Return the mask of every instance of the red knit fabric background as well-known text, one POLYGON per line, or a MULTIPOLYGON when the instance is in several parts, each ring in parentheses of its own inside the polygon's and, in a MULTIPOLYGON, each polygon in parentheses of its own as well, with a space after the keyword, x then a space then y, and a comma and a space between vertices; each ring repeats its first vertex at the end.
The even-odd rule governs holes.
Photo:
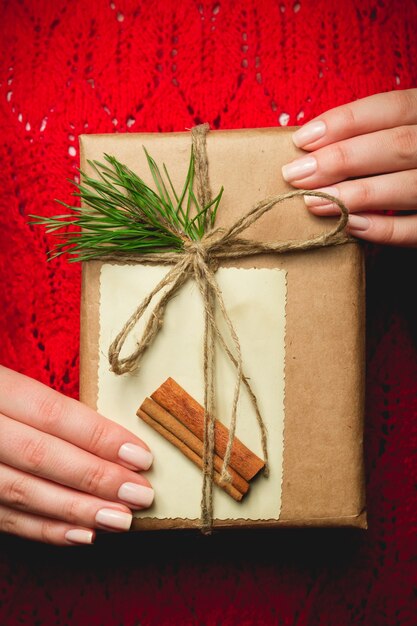
MULTIPOLYGON (((79 133, 98 133, 183 130, 203 120, 218 128, 229 128, 301 124, 330 107, 378 92, 417 86, 417 5, 415 0, 249 0, 245 1, 171 0, 146 3, 140 0, 3 0, 1 5, 0 112, 1 147, 0 274, 2 287, 0 361, 77 398, 78 366, 80 267, 62 258, 47 264, 45 251, 53 245, 42 229, 28 225, 28 214, 56 214, 55 198, 70 201, 70 179, 77 175, 79 133)), ((416 251, 369 247, 367 257, 368 302, 367 407, 365 436, 369 530, 363 533, 341 530, 219 533, 209 538, 191 533, 141 534, 100 537, 93 548, 60 549, 0 536, 0 625, 210 625, 345 626, 416 626, 417 618, 417 310, 414 302, 416 251)))

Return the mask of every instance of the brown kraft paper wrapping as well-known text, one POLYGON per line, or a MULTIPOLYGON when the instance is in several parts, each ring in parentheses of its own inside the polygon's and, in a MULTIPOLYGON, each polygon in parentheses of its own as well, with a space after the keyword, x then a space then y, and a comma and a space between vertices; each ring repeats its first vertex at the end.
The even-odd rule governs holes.
MULTIPOLYGON (((362 250, 356 243, 297 253, 261 255, 223 264, 236 267, 278 267, 287 271, 284 452, 281 513, 279 520, 214 520, 214 527, 241 526, 350 526, 366 528, 363 455, 364 345, 364 271, 362 250)), ((230 225, 260 200, 292 189, 281 178, 281 166, 300 154, 291 141, 292 128, 269 128, 210 132, 207 137, 210 181, 213 193, 225 186, 216 221, 217 226, 230 225)), ((156 162, 166 164, 175 187, 182 188, 189 160, 191 141, 190 132, 164 134, 84 135, 80 137, 81 169, 92 176, 92 171, 86 160, 103 160, 103 153, 112 154, 151 184, 142 145, 146 147, 156 162)), ((91 407, 97 408, 100 261, 83 263, 81 314, 80 379, 80 399, 91 407)), ((302 197, 278 205, 247 230, 242 236, 267 241, 310 238, 335 225, 333 219, 318 219, 305 209, 302 197)), ((189 528, 198 526, 198 520, 153 518, 134 519, 133 529, 189 528)))

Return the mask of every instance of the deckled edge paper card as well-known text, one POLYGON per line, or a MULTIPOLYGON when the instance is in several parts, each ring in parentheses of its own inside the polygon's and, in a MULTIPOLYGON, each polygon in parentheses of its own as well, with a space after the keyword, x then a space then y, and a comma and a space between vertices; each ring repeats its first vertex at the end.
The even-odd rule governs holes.
MULTIPOLYGON (((107 349, 122 319, 127 319, 138 304, 166 273, 168 268, 103 264, 100 277, 100 317, 98 410, 126 427, 148 443, 155 456, 153 467, 146 473, 157 495, 151 509, 136 513, 138 517, 166 519, 175 518, 198 520, 200 513, 201 487, 201 471, 169 443, 135 416, 139 401, 148 396, 168 377, 172 377, 201 403, 204 397, 203 378, 203 306, 197 286, 190 280, 176 296, 166 311, 164 324, 153 345, 144 357, 142 366, 134 373, 120 377, 109 371, 107 349)), ((229 313, 240 340, 246 373, 256 389, 261 412, 266 424, 270 449, 270 475, 268 479, 259 476, 242 502, 236 502, 218 488, 214 488, 214 511, 217 519, 279 519, 281 498, 284 403, 285 271, 277 269, 252 269, 220 268, 217 277, 229 313)), ((218 345, 216 355, 216 396, 217 418, 227 426, 236 373, 218 345)), ((244 388, 239 407, 236 436, 258 456, 262 456, 257 420, 244 388)), ((135 339, 131 338, 125 352, 133 348, 135 339)), ((147 319, 138 324, 138 333, 142 330, 147 319)))
MULTIPOLYGON (((227 267, 281 269, 286 276, 287 296, 285 314, 285 377, 283 465, 280 518, 251 515, 238 518, 217 519, 216 503, 214 526, 294 526, 313 525, 366 527, 363 460, 364 326, 364 279, 362 251, 356 243, 318 250, 259 256, 222 264, 227 267)), ((212 189, 225 188, 216 223, 225 227, 260 200, 289 189, 280 176, 281 165, 299 155, 291 141, 292 129, 270 129, 213 131, 206 137, 212 189)), ((103 153, 111 154, 143 177, 149 185, 143 145, 158 163, 166 163, 175 185, 180 186, 189 160, 190 148, 190 133, 155 134, 85 135, 81 137, 82 169, 92 175, 86 159, 103 160, 103 153)), ((99 391, 100 278, 102 262, 84 263, 81 316, 81 399, 94 408, 100 407, 99 391)), ((313 217, 305 209, 302 199, 294 199, 276 207, 249 228, 245 236, 265 242, 281 240, 309 238, 332 226, 333 221, 313 217)), ((149 509, 148 516, 134 520, 134 528, 184 528, 199 526, 194 517, 156 518, 149 509)), ((260 475, 253 484, 253 491, 269 480, 260 475)), ((275 454, 269 441, 269 455, 275 454)), ((168 307, 175 307, 175 297, 168 307)), ((137 397, 137 407, 143 398, 137 397)))

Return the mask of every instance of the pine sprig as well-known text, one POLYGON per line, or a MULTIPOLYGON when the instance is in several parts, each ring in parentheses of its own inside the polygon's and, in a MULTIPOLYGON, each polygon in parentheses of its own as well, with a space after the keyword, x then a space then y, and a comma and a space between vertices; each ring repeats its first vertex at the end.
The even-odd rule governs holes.
POLYGON ((49 254, 49 260, 68 252, 70 261, 82 261, 97 258, 108 253, 134 253, 173 252, 183 250, 185 239, 200 240, 208 226, 213 226, 223 190, 206 206, 201 207, 193 191, 194 175, 194 159, 192 151, 185 181, 181 193, 177 193, 164 163, 162 172, 154 160, 144 148, 148 165, 156 188, 151 188, 134 172, 111 155, 104 154, 106 164, 95 161, 87 161, 97 175, 95 179, 81 172, 82 183, 71 182, 77 189, 72 195, 81 199, 81 206, 75 206, 56 200, 71 212, 49 217, 31 215, 33 224, 43 225, 48 233, 54 233, 60 240, 49 254))

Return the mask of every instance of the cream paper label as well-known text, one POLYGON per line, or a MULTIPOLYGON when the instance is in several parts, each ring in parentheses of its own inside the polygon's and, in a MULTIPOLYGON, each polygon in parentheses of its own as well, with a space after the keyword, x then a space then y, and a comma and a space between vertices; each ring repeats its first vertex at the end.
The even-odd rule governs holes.
MULTIPOLYGON (((154 464, 146 475, 155 490, 155 501, 150 509, 136 513, 136 517, 198 519, 200 515, 202 476, 200 470, 172 445, 135 415, 143 400, 170 376, 203 405, 203 306, 197 285, 190 279, 167 305, 164 324, 153 344, 145 354, 139 370, 134 373, 118 376, 110 372, 107 357, 108 347, 136 307, 168 271, 166 267, 156 266, 103 264, 100 278, 100 319, 98 401, 98 411, 133 432, 148 444, 154 455, 154 464)), ((216 519, 246 519, 253 520, 278 519, 280 514, 283 455, 286 272, 279 269, 254 269, 220 268, 216 275, 230 317, 240 339, 245 372, 258 399, 260 409, 268 431, 268 449, 270 461, 270 475, 267 479, 261 475, 252 481, 248 495, 239 504, 215 485, 214 490, 214 511, 216 519)), ((216 378, 217 418, 228 426, 236 372, 218 345, 216 351, 216 378)), ((242 386, 237 422, 236 435, 249 448, 262 458, 259 428, 246 389, 242 386)), ((138 324, 124 347, 121 356, 125 356, 133 349, 147 317, 138 324)), ((226 327, 218 314, 219 326, 231 346, 226 327)))

